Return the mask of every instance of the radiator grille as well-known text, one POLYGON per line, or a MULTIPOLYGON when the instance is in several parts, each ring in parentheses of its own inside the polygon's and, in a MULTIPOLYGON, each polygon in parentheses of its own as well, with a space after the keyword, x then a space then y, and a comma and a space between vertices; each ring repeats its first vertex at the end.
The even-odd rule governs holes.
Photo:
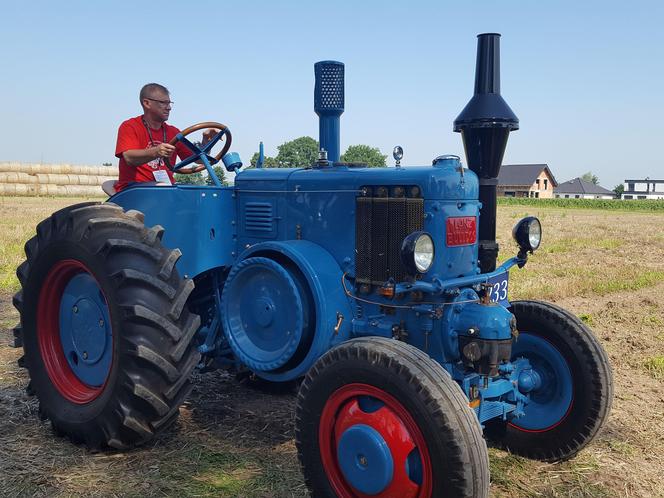
POLYGON ((265 232, 272 232, 274 219, 273 214, 273 205, 268 202, 247 202, 245 206, 244 214, 245 226, 246 231, 265 232))
POLYGON ((401 246, 404 238, 414 231, 423 230, 424 212, 424 201, 420 198, 405 198, 402 193, 413 189, 376 187, 366 189, 371 192, 377 192, 379 196, 358 197, 356 201, 356 279, 359 284, 380 285, 391 278, 398 282, 403 281, 409 276, 400 259, 401 246))

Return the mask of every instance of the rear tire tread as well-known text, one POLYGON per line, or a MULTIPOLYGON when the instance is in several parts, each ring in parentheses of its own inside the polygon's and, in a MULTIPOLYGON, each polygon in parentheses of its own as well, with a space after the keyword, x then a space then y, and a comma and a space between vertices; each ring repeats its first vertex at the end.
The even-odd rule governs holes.
POLYGON ((146 442, 177 418, 179 407, 191 390, 189 379, 201 356, 192 341, 201 319, 186 309, 187 299, 194 287, 193 280, 180 278, 175 266, 181 254, 179 250, 169 250, 160 245, 164 229, 158 225, 147 229, 143 224, 144 216, 138 211, 124 211, 121 207, 108 203, 103 204, 87 203, 62 209, 38 225, 36 236, 26 243, 26 261, 16 270, 23 289, 14 296, 14 305, 21 315, 21 323, 15 328, 15 343, 21 341, 27 354, 18 363, 28 369, 32 380, 30 384, 40 400, 40 413, 51 421, 56 432, 65 435, 75 442, 85 442, 90 449, 108 448, 125 449, 146 442), (34 326, 36 319, 30 320, 28 314, 35 314, 35 305, 44 276, 30 270, 46 258, 52 245, 82 247, 90 254, 94 254, 94 268, 103 268, 102 273, 116 298, 109 306, 115 309, 114 336, 118 365, 107 382, 108 397, 104 392, 87 405, 99 404, 94 416, 81 420, 67 416, 66 405, 78 409, 58 393, 44 372, 34 327, 27 332, 26 322, 34 326), (31 292, 30 305, 26 306, 26 292, 31 292))

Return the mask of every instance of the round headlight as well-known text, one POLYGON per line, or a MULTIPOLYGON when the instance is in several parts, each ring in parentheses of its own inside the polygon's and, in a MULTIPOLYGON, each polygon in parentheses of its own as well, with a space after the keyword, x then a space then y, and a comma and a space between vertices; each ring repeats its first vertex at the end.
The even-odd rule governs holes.
POLYGON ((514 226, 513 233, 513 237, 523 252, 524 251, 532 252, 540 246, 542 233, 540 221, 535 217, 530 216, 522 219, 514 226))
POLYGON ((411 274, 417 273, 424 273, 429 270, 433 262, 435 253, 434 244, 431 236, 425 232, 414 232, 406 237, 402 245, 401 256, 402 261, 411 274))

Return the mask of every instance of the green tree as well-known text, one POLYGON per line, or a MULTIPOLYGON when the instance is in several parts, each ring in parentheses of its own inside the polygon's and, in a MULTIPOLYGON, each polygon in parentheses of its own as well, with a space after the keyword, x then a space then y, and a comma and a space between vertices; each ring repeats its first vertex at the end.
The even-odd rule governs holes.
POLYGON ((367 145, 350 145, 345 153, 341 155, 340 160, 343 162, 360 163, 364 163, 371 167, 382 167, 386 166, 386 160, 387 156, 382 154, 378 148, 371 147, 367 145))
POLYGON ((176 183, 182 184, 195 185, 206 185, 206 180, 201 172, 190 174, 182 174, 176 173, 174 175, 176 183))
POLYGON ((317 141, 312 138, 307 136, 303 136, 278 146, 278 153, 275 158, 276 162, 276 167, 288 168, 301 167, 306 167, 310 166, 317 161, 318 157, 319 145, 317 141))
MULTIPOLYGON (((213 169, 220 182, 223 186, 227 186, 228 182, 225 179, 225 172, 224 168, 220 165, 214 165, 213 169)), ((205 185, 214 185, 212 177, 208 175, 205 179, 205 185)))
POLYGON ((599 184, 599 178, 590 171, 582 175, 581 178, 583 180, 594 184, 597 185, 599 184))
POLYGON ((624 184, 621 183, 621 184, 616 185, 613 190, 615 193, 617 197, 621 197, 624 191, 624 184))
MULTIPOLYGON (((275 167, 279 167, 276 158, 269 156, 264 156, 264 160, 263 167, 269 167, 267 168, 275 167)), ((250 168, 255 168, 258 161, 259 155, 257 151, 252 157, 250 161, 250 168)))

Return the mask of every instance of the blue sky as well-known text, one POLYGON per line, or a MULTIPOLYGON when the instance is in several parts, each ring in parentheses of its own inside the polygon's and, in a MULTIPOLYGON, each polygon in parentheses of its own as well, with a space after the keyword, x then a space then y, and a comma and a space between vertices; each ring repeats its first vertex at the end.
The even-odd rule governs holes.
POLYGON ((591 170, 610 189, 628 177, 664 178, 660 144, 664 141, 664 3, 658 2, 401 1, 268 2, 202 1, 186 6, 184 2, 72 1, 18 3, 0 0, 0 58, 2 62, 0 138, 0 160, 94 164, 112 161, 118 125, 126 118, 140 114, 137 94, 144 82, 157 81, 169 87, 175 105, 169 122, 181 128, 200 121, 213 120, 227 124, 233 132, 235 149, 247 163, 261 139, 272 156, 280 143, 303 135, 318 136, 317 116, 313 113, 313 63, 330 58, 346 63, 346 110, 341 119, 341 147, 361 143, 378 147, 387 155, 395 144, 404 146, 404 165, 427 165, 436 155, 453 153, 464 156, 460 136, 452 132, 452 122, 472 95, 477 33, 501 32, 503 96, 519 118, 521 129, 511 135, 504 163, 548 163, 560 183, 591 170))

